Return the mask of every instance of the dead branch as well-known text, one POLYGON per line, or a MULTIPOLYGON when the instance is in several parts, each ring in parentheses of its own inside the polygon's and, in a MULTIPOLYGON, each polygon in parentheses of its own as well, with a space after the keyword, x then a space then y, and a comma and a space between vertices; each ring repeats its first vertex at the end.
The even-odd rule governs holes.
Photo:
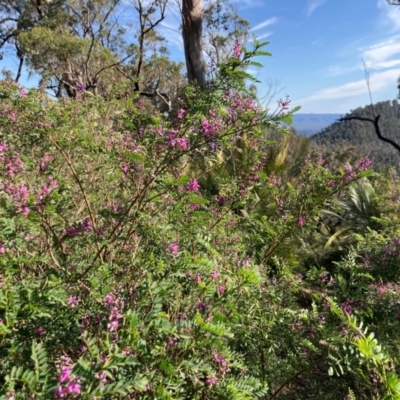
POLYGON ((383 141, 388 143, 400 152, 400 147, 397 143, 390 139, 383 136, 380 129, 379 124, 380 114, 373 119, 364 117, 354 116, 344 117, 339 119, 339 121, 348 121, 353 120, 366 121, 372 123, 374 126, 375 131, 379 140, 383 141))
POLYGON ((378 138, 382 141, 388 143, 393 147, 400 152, 400 147, 397 143, 390 139, 383 136, 380 129, 379 124, 380 115, 376 115, 371 92, 369 74, 366 64, 363 59, 363 62, 366 82, 369 94, 371 107, 373 118, 362 117, 356 116, 352 116, 340 118, 339 121, 345 121, 356 120, 369 122, 374 125, 375 132, 378 138))

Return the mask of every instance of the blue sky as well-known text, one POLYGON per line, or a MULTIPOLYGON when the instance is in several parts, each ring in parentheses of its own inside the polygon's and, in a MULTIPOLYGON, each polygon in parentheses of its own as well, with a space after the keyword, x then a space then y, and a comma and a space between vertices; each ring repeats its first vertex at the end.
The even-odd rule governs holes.
MULTIPOLYGON (((294 1, 272 0, 243 0, 238 3, 238 12, 251 21, 254 33, 270 42, 269 49, 273 54, 272 58, 264 60, 264 69, 258 72, 258 78, 265 83, 276 80, 280 82, 280 95, 290 95, 293 105, 302 105, 302 113, 344 113, 369 103, 369 96, 365 78, 363 59, 368 69, 373 102, 397 98, 397 79, 400 75, 400 6, 389 5, 386 0, 298 0, 294 1)), ((266 84, 261 84, 260 94, 265 91, 266 84)))
MULTIPOLYGON (((400 75, 400 6, 389 5, 385 0, 233 0, 239 14, 250 21, 252 34, 256 34, 259 39, 271 42, 266 49, 272 53, 273 57, 260 59, 264 66, 260 71, 250 71, 262 82, 259 86, 259 96, 266 94, 269 86, 278 83, 278 98, 289 95, 293 105, 302 105, 301 113, 344 113, 369 103, 369 96, 365 78, 363 59, 368 68, 373 102, 395 99, 398 95, 397 80, 400 75)), ((177 47, 180 37, 174 35, 174 31, 166 29, 164 33, 177 47)), ((165 28, 173 28, 172 18, 166 21, 165 28)))
MULTIPOLYGON (((400 75, 400 6, 390 6, 386 0, 297 0, 293 1, 275 0, 232 0, 240 15, 248 19, 252 26, 251 30, 259 39, 271 42, 266 49, 274 55, 260 60, 264 65, 263 69, 249 71, 260 80, 259 93, 263 97, 268 91, 268 86, 277 84, 278 93, 271 105, 280 97, 290 96, 293 105, 302 105, 302 113, 344 113, 370 102, 364 74, 363 59, 368 68, 372 95, 374 102, 396 99, 398 93, 397 86, 397 79, 400 75)), ((167 39, 172 56, 183 61, 182 42, 179 32, 180 19, 176 3, 171 0, 168 16, 160 30, 167 39)), ((0 69, 5 66, 16 68, 17 62, 4 59, 0 64, 0 69)), ((34 80, 27 81, 26 73, 21 83, 28 85, 35 84, 34 80)))

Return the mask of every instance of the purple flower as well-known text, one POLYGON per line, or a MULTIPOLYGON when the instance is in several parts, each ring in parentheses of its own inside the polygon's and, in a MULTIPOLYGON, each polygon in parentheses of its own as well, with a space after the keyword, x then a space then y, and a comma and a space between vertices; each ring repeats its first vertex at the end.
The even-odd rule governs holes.
POLYGON ((177 340, 174 338, 175 339, 170 339, 167 343, 167 345, 168 347, 172 347, 176 345, 177 340))
POLYGON ((79 83, 76 87, 76 88, 79 93, 83 93, 85 90, 84 86, 80 84, 79 83))
POLYGON ((219 196, 218 199, 218 203, 220 207, 223 207, 226 203, 226 197, 223 196, 219 196))
POLYGON ((223 296, 224 294, 225 289, 224 288, 223 286, 217 286, 217 290, 220 296, 223 296))
POLYGON ((38 327, 35 331, 36 334, 38 335, 42 335, 46 332, 45 331, 43 327, 38 327))
POLYGON ((196 307, 197 310, 201 310, 204 311, 207 307, 207 303, 205 302, 200 302, 202 301, 198 302, 197 306, 196 307))
POLYGON ((190 192, 197 192, 200 188, 200 186, 197 180, 196 179, 192 179, 187 189, 190 192))
POLYGON ((281 100, 283 99, 278 100, 278 105, 281 110, 281 111, 289 109, 289 104, 290 106, 291 100, 290 101, 289 96, 286 96, 286 100, 281 100))
POLYGON ((64 397, 64 390, 62 386, 58 386, 55 391, 54 393, 54 397, 56 398, 60 398, 64 397))
POLYGON ((348 315, 352 315, 353 313, 353 309, 351 304, 349 300, 345 300, 347 301, 341 304, 341 309, 348 315))

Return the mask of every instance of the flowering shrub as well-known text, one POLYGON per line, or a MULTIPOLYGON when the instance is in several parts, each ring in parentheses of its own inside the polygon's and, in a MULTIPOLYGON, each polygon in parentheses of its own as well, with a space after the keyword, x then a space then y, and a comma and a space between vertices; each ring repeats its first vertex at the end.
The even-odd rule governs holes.
MULTIPOLYGON (((385 341, 385 327, 377 317, 386 304, 390 304, 390 333, 395 336, 398 318, 396 270, 398 242, 390 241, 390 229, 384 232, 367 268, 365 258, 343 258, 334 271, 307 264, 300 250, 302 241, 314 232, 323 208, 362 178, 370 176, 366 160, 357 167, 331 171, 320 160, 305 159, 299 176, 279 176, 278 172, 269 173, 267 132, 290 120, 289 99, 279 101, 275 114, 263 109, 244 89, 242 70, 253 56, 260 55, 259 43, 252 53, 235 45, 233 60, 226 61, 206 88, 190 86, 182 94, 169 114, 145 113, 141 104, 130 100, 110 102, 81 93, 76 99, 54 103, 38 91, 26 90, 9 81, 0 81, 0 325, 0 398, 32 398, 209 399, 291 398, 295 392, 319 386, 327 399, 358 388, 362 396, 399 396, 395 342, 385 341), (375 335, 387 345, 386 351, 365 329, 362 320, 378 330, 375 335), (379 261, 391 259, 384 279, 376 271, 379 261), (362 377, 373 377, 373 384, 361 386, 362 377)), ((359 245, 358 253, 368 255, 373 243, 368 235, 359 245)))

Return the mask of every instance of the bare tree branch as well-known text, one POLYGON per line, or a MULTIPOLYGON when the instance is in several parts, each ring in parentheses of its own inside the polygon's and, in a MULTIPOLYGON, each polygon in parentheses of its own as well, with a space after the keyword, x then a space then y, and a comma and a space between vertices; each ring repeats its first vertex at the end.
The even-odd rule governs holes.
POLYGON ((400 152, 400 145, 399 145, 391 139, 383 136, 380 129, 379 124, 380 115, 376 115, 375 112, 370 86, 369 73, 366 66, 365 62, 363 61, 365 76, 371 103, 371 107, 372 111, 373 119, 365 117, 355 116, 344 117, 339 119, 339 121, 347 121, 356 120, 369 122, 374 125, 375 132, 378 138, 382 141, 388 143, 393 147, 400 152))
POLYGON ((374 126, 377 136, 380 140, 388 143, 400 152, 400 145, 399 145, 392 140, 383 136, 380 129, 379 124, 380 114, 373 119, 364 117, 354 116, 344 117, 339 119, 339 121, 346 121, 355 120, 366 121, 372 123, 374 126))

